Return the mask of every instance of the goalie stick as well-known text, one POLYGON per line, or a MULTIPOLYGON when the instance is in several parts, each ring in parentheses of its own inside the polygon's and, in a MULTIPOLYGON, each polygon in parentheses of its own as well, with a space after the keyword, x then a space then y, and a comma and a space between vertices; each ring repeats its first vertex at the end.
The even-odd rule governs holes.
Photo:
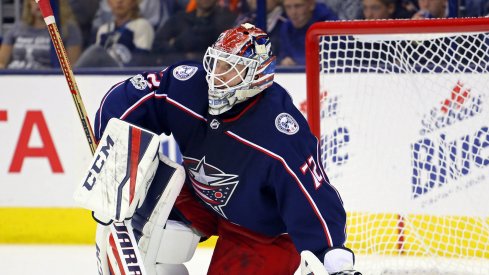
POLYGON ((96 148, 95 140, 91 125, 90 125, 86 110, 84 105, 76 82, 67 56, 66 51, 56 24, 54 15, 50 4, 50 0, 36 0, 48 29, 52 42, 62 70, 66 80, 81 122, 92 154, 95 152, 96 148))
MULTIPOLYGON (((91 125, 83 102, 69 61, 66 52, 65 48, 60 35, 50 3, 50 0, 35 0, 39 7, 51 38, 58 59, 69 88, 80 120, 89 146, 92 154, 93 155, 96 150, 95 140, 91 125)), ((98 243, 102 233, 103 237, 110 229, 111 233, 110 238, 118 239, 118 234, 115 234, 116 230, 115 225, 105 226, 97 224, 96 240, 97 244, 97 261, 99 273, 103 275, 110 275, 108 274, 100 273, 103 270, 101 261, 107 261, 104 251, 99 251, 100 247, 98 243)), ((131 237, 132 247, 138 250, 132 230, 127 230, 127 232, 131 237)), ((134 256, 139 257, 136 262, 140 263, 140 268, 143 272, 138 274, 145 274, 144 269, 143 262, 139 253, 134 256)), ((118 255, 124 255, 120 247, 114 245, 111 249, 115 249, 119 252, 118 255)), ((126 227, 126 221, 119 225, 126 227)), ((127 242, 129 240, 119 240, 120 243, 127 242)), ((123 261, 119 261, 124 266, 125 262, 123 261)))

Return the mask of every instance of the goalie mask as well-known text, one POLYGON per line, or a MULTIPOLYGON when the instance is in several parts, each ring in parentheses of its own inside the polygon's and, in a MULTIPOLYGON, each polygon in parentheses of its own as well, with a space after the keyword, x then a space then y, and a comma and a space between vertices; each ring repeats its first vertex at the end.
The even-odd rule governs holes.
POLYGON ((203 65, 207 74, 206 78, 209 88, 208 94, 209 102, 209 113, 212 115, 219 115, 229 110, 236 104, 244 101, 256 95, 263 90, 272 85, 274 76, 275 66, 275 56, 272 55, 270 39, 267 34, 260 29, 251 24, 247 23, 237 27, 223 32, 212 46, 207 49, 203 61, 203 65))

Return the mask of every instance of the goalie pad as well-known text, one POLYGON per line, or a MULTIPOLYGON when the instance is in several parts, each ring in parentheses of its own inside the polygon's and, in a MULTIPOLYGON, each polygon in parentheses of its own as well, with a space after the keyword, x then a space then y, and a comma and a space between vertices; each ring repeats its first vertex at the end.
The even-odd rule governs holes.
POLYGON ((160 155, 161 162, 157 169, 155 177, 142 204, 136 211, 131 221, 131 225, 138 243, 139 249, 143 257, 146 270, 149 275, 158 274, 171 274, 175 275, 180 274, 186 274, 187 269, 181 264, 190 260, 200 239, 190 228, 182 223, 171 220, 167 221, 170 212, 183 185, 185 177, 185 173, 183 167, 170 160, 163 155, 160 155))
POLYGON ((132 216, 137 206, 146 196, 147 189, 155 174, 159 161, 158 157, 159 141, 159 136, 153 133, 113 117, 109 122, 95 153, 92 161, 86 174, 74 194, 74 199, 80 206, 92 210, 95 219, 100 223, 106 225, 114 221, 122 221, 132 216))
POLYGON ((177 265, 190 259, 200 238, 194 234, 189 228, 182 224, 175 226, 175 222, 167 222, 169 214, 184 183, 185 175, 183 167, 160 154, 160 161, 145 198, 135 212, 130 222, 125 224, 117 222, 108 227, 97 227, 97 252, 99 272, 103 275, 136 274, 159 275, 163 274, 180 275, 187 271, 183 265, 177 265), (164 267, 158 263, 167 263, 164 267))
POLYGON ((191 259, 195 251, 200 240, 200 236, 193 232, 191 228, 181 222, 168 220, 164 228, 149 222, 145 225, 145 229, 151 229, 151 235, 142 235, 139 241, 138 246, 143 257, 144 261, 144 265, 148 275, 189 275, 188 271, 184 264, 191 259))
POLYGON ((111 119, 108 124, 94 157, 89 170, 82 183, 75 192, 74 197, 79 204, 93 211, 94 218, 100 223, 106 225, 112 223, 112 226, 97 226, 96 243, 99 274, 105 275, 114 274, 154 274, 158 249, 164 239, 161 231, 166 221, 184 182, 185 174, 183 167, 163 156, 158 154, 159 148, 159 136, 146 130, 117 119, 111 119), (138 206, 140 208, 137 217, 145 220, 137 240, 143 236, 140 249, 137 243, 132 226, 124 220, 132 218, 138 206))

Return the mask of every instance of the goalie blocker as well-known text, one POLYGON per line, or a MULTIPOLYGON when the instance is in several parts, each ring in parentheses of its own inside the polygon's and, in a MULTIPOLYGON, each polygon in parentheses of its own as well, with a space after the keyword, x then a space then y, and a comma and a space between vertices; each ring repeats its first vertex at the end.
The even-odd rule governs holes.
POLYGON ((185 173, 181 166, 159 153, 159 136, 143 129, 117 119, 111 119, 95 153, 86 175, 74 195, 74 199, 83 207, 91 210, 96 221, 103 225, 114 223, 113 226, 98 226, 96 240, 99 275, 114 274, 189 274, 183 263, 191 259, 200 239, 189 227, 179 221, 167 221, 171 210, 183 185, 185 173))

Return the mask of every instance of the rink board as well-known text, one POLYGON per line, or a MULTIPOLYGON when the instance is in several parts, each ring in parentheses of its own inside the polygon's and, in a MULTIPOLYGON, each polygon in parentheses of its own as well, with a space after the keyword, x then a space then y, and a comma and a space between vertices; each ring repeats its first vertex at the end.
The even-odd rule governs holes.
MULTIPOLYGON (((91 217, 90 211, 78 208, 0 208, 0 214, 5 222, 0 223, 0 243, 16 244, 94 244, 96 224, 91 217)), ((386 251, 385 256, 399 254, 399 248, 396 243, 400 236, 396 226, 399 221, 398 214, 383 214, 348 213, 349 218, 347 232, 348 236, 355 236, 355 238, 349 238, 347 245, 359 254, 371 254, 373 249, 377 251, 386 251), (364 228, 355 228, 351 222, 354 215, 356 223, 367 224, 370 220, 381 224, 386 229, 371 233, 364 228), (371 240, 378 245, 372 249, 371 240)), ((476 240, 467 235, 468 230, 474 235, 483 235, 482 229, 468 228, 463 224, 477 224, 475 219, 468 217, 453 217, 459 221, 450 225, 452 236, 443 240, 445 246, 444 250, 456 254, 469 248, 478 251, 474 257, 489 258, 487 247, 489 240, 487 236, 476 240), (461 243, 459 239, 466 239, 461 243)), ((407 219, 414 221, 414 228, 426 226, 426 221, 430 221, 429 230, 430 234, 421 237, 418 232, 413 232, 408 229, 403 233, 405 239, 403 243, 405 251, 418 251, 420 237, 426 243, 439 242, 444 230, 447 226, 443 220, 427 215, 415 215, 407 219)), ((204 247, 213 247, 216 239, 212 238, 200 245, 204 247)), ((421 256, 409 253, 405 256, 421 256)), ((489 219, 485 219, 487 224, 489 219)))

